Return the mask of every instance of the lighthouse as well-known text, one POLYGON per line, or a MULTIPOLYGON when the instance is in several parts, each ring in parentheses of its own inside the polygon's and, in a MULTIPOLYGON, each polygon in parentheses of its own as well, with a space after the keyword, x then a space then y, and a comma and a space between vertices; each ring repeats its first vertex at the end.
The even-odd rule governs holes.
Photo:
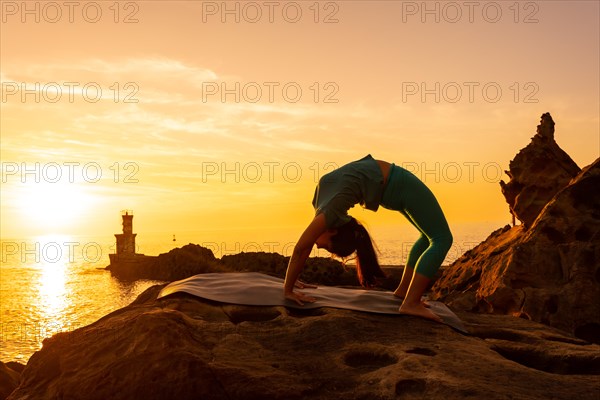
POLYGON ((132 222, 133 216, 133 212, 130 210, 125 210, 121 212, 122 220, 122 234, 115 234, 116 240, 116 254, 117 258, 131 256, 135 255, 135 238, 137 234, 133 233, 132 222))
POLYGON ((122 224, 122 233, 115 234, 116 240, 116 252, 109 255, 110 263, 106 268, 113 274, 118 277, 125 279, 139 279, 139 277, 144 275, 146 270, 156 263, 157 256, 148 256, 136 252, 135 239, 137 234, 133 233, 133 210, 121 210, 122 224))

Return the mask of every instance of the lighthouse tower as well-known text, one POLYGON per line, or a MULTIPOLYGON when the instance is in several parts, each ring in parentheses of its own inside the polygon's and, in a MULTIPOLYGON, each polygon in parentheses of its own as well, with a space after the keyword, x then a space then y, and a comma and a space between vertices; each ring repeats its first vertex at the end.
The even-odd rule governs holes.
POLYGON ((123 210, 121 216, 122 214, 122 234, 115 234, 116 240, 116 253, 117 257, 127 256, 131 255, 131 256, 135 255, 135 238, 137 234, 133 233, 132 225, 133 213, 131 210, 123 210))

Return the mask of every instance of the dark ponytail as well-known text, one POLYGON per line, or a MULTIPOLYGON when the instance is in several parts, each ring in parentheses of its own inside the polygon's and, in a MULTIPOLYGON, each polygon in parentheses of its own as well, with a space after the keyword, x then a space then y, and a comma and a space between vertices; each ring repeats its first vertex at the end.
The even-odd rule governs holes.
POLYGON ((370 235, 363 225, 359 224, 353 217, 349 222, 336 229, 338 233, 331 237, 331 241, 332 245, 331 252, 340 257, 347 257, 356 251, 357 257, 357 273, 360 284, 364 287, 371 287, 375 286, 377 282, 377 278, 385 278, 385 273, 381 270, 373 244, 370 235))

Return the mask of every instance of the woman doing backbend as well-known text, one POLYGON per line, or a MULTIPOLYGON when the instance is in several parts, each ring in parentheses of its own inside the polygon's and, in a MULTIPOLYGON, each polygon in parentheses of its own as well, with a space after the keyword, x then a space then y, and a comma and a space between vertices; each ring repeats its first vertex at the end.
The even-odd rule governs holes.
POLYGON ((399 313, 414 315, 440 321, 438 317, 420 300, 431 279, 439 268, 452 244, 452 235, 443 212, 434 195, 425 184, 409 171, 392 163, 374 159, 370 154, 361 159, 347 164, 323 176, 317 185, 312 203, 315 209, 315 217, 305 230, 296 244, 288 265, 284 286, 285 297, 302 305, 306 302, 315 302, 315 298, 298 291, 294 291, 294 287, 312 287, 297 280, 314 245, 323 248, 340 257, 347 257, 356 251, 357 259, 357 272, 361 286, 372 287, 377 279, 385 276, 381 269, 370 237, 366 229, 352 217, 348 215, 348 210, 356 204, 376 212, 379 206, 402 213, 420 233, 409 254, 400 284, 393 294, 403 300, 399 313))

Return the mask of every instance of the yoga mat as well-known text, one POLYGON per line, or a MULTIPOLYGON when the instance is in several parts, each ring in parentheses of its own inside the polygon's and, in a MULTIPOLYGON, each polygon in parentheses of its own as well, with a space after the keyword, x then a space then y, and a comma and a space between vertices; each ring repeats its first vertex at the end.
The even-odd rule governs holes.
MULTIPOLYGON (((232 304, 262 306, 282 306, 301 309, 310 309, 322 307, 329 307, 374 313, 395 315, 402 316, 397 312, 402 300, 393 296, 391 291, 382 291, 321 286, 315 289, 296 289, 317 299, 316 303, 306 303, 302 306, 285 298, 283 294, 283 279, 256 272, 234 273, 212 273, 200 274, 178 281, 173 282, 162 289, 157 298, 161 298, 177 292, 184 292, 199 297, 219 302, 232 304)), ((468 333, 462 322, 445 304, 435 301, 429 301, 431 311, 440 316, 445 324, 463 333, 468 333)))

